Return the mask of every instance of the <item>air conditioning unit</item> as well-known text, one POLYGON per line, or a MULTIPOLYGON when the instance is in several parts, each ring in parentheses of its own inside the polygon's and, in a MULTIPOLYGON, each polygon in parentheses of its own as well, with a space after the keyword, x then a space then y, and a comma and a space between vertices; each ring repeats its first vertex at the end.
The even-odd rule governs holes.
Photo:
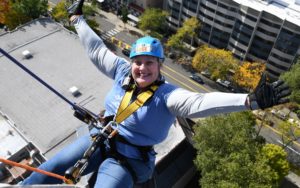
POLYGON ((33 57, 29 50, 24 50, 22 53, 23 57, 27 59, 29 59, 33 57))
POLYGON ((80 91, 79 90, 76 86, 73 86, 69 88, 69 90, 74 97, 77 97, 81 95, 80 91))

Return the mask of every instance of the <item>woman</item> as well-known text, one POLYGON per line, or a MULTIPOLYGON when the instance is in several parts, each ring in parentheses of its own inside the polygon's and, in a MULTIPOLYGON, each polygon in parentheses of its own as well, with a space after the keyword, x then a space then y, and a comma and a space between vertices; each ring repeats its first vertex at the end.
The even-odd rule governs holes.
MULTIPOLYGON (((84 1, 82 0, 73 6, 74 10, 70 19, 74 24, 80 39, 90 58, 91 62, 104 74, 115 81, 105 100, 105 117, 114 117, 114 121, 117 125, 118 137, 114 143, 104 148, 98 149, 93 155, 85 172, 98 171, 95 187, 133 187, 134 183, 141 183, 147 181, 151 176, 153 172, 155 163, 155 152, 152 146, 161 142, 167 137, 168 131, 177 116, 193 118, 199 118, 217 114, 259 108, 266 108, 281 103, 288 102, 285 98, 289 93, 287 87, 282 87, 282 82, 277 82, 274 84, 267 84, 263 78, 253 94, 236 94, 215 92, 211 93, 194 93, 165 82, 163 77, 161 76, 160 71, 164 58, 163 48, 159 40, 148 36, 138 39, 132 46, 130 54, 131 64, 124 59, 117 56, 108 49, 100 38, 92 31, 83 18, 81 9, 84 1), (124 117, 119 118, 126 107, 136 102, 139 106, 130 111, 124 117), (114 155, 103 156, 100 151, 101 149, 110 152, 113 150, 114 155), (140 98, 140 95, 147 93, 146 98, 140 98)), ((41 169, 61 174, 67 169, 75 164, 77 160, 81 158, 84 152, 91 143, 89 135, 79 138, 79 139, 45 163, 40 166, 41 169)), ((57 180, 34 172, 31 176, 24 180, 23 185, 30 184, 40 184, 61 183, 57 180)))

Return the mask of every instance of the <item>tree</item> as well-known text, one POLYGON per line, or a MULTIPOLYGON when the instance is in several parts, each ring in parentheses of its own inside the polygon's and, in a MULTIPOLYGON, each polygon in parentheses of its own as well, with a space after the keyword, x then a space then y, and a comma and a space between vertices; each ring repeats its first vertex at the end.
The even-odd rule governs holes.
POLYGON ((8 11, 6 12, 4 12, 4 25, 6 25, 10 31, 11 30, 12 30, 18 26, 23 24, 31 20, 30 19, 27 15, 26 15, 21 12, 17 12, 19 11, 15 8, 15 3, 14 5, 12 1, 9 1, 9 7, 10 7, 8 11))
POLYGON ((288 72, 283 73, 280 78, 284 80, 289 86, 290 87, 292 92, 290 98, 291 101, 299 104, 300 102, 300 59, 297 60, 297 61, 288 72))
POLYGON ((128 20, 128 10, 124 5, 121 10, 121 19, 124 25, 124 28, 126 28, 126 24, 128 20))
POLYGON ((167 24, 166 19, 168 15, 168 13, 167 12, 160 9, 152 8, 148 8, 150 9, 146 9, 144 13, 141 15, 138 27, 144 32, 154 37, 161 39, 166 32, 166 26, 167 24))
POLYGON ((48 5, 46 0, 18 0, 12 1, 12 0, 7 2, 9 2, 9 9, 6 13, 5 11, 2 16, 4 21, 4 24, 11 30, 18 26, 19 25, 23 24, 31 20, 31 19, 35 19, 39 17, 41 15, 46 15, 47 13, 47 9, 48 5))
MULTIPOLYGON (((52 11, 52 15, 54 19, 58 22, 60 22, 67 28, 75 32, 75 30, 74 26, 70 26, 69 17, 68 17, 69 15, 67 11, 66 7, 70 6, 70 3, 69 3, 64 0, 63 0, 56 4, 52 11)), ((88 18, 93 16, 95 13, 95 9, 92 7, 88 5, 84 5, 83 8, 83 10, 84 16, 88 18)), ((86 20, 89 25, 95 32, 99 34, 100 32, 98 29, 99 25, 95 20, 91 19, 86 19, 86 20)))
POLYGON ((250 91, 254 89, 257 85, 260 79, 262 74, 265 70, 265 64, 258 62, 243 62, 241 66, 237 69, 233 77, 234 82, 241 87, 245 88, 250 91))
POLYGON ((297 125, 297 124, 289 122, 290 121, 281 121, 279 124, 279 130, 281 133, 283 146, 284 148, 290 145, 293 141, 297 141, 300 137, 300 130, 297 125))
POLYGON ((5 22, 5 13, 7 13, 10 9, 10 7, 9 0, 1 0, 0 3, 0 24, 4 24, 5 22))
POLYGON ((68 23, 69 23, 68 13, 65 7, 66 6, 66 2, 67 1, 63 0, 59 2, 58 2, 54 8, 52 10, 52 15, 55 20, 59 22, 62 22, 64 26, 65 25, 68 23))
POLYGON ((47 0, 17 0, 15 4, 14 3, 14 8, 16 9, 18 13, 22 13, 27 16, 33 19, 39 18, 40 15, 45 15, 47 14, 48 2, 47 0))
POLYGON ((192 17, 184 21, 183 26, 177 30, 176 34, 172 35, 167 42, 167 47, 170 47, 180 49, 185 48, 183 43, 186 39, 190 38, 191 40, 190 44, 192 45, 193 40, 196 35, 196 31, 200 28, 200 23, 196 17, 192 17))
POLYGON ((179 49, 183 49, 184 47, 182 43, 182 38, 179 34, 177 35, 175 34, 170 37, 169 38, 166 44, 167 47, 170 48, 179 49))
POLYGON ((208 46, 204 45, 197 50, 195 55, 192 61, 192 64, 193 68, 200 72, 203 71, 208 70, 211 74, 211 78, 215 80, 218 78, 224 79, 228 79, 225 77, 227 76, 229 71, 235 71, 238 67, 238 63, 236 59, 233 56, 231 52, 226 50, 220 49, 209 48, 208 46))
POLYGON ((263 147, 260 154, 261 154, 261 158, 265 160, 270 167, 276 171, 277 172, 273 174, 278 177, 275 179, 283 179, 288 173, 290 169, 288 161, 286 160, 287 156, 287 154, 280 146, 272 144, 267 144, 263 146, 263 147))
POLYGON ((195 127, 194 145, 197 150, 197 155, 194 161, 197 168, 201 173, 201 179, 199 180, 202 188, 221 187, 276 187, 287 173, 289 168, 285 159, 284 150, 281 148, 273 147, 266 145, 262 141, 261 136, 257 136, 255 132, 255 118, 251 112, 243 112, 239 113, 234 113, 206 118, 204 120, 200 120, 195 127), (273 150, 278 151, 274 154, 273 150), (278 158, 274 156, 280 156, 278 158))

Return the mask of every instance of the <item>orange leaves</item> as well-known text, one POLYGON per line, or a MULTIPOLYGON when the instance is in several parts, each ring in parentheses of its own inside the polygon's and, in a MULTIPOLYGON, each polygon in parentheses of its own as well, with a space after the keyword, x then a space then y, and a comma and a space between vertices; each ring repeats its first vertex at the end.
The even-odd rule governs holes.
POLYGON ((6 14, 9 10, 10 9, 9 0, 1 0, 0 3, 0 23, 4 24, 5 22, 5 12, 6 14))
POLYGON ((254 89, 258 83, 261 77, 261 75, 264 71, 265 69, 265 65, 264 63, 254 62, 253 63, 249 62, 244 62, 237 70, 234 76, 234 80, 239 86, 244 87, 250 90, 254 89))

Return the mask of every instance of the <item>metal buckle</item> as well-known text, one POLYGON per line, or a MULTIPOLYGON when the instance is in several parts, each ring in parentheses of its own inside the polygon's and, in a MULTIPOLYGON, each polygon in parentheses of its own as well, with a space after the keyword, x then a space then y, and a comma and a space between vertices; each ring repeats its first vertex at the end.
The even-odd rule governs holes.
POLYGON ((105 133, 107 134, 109 139, 113 137, 118 131, 119 124, 114 121, 110 121, 106 126, 102 128, 101 133, 105 133))

